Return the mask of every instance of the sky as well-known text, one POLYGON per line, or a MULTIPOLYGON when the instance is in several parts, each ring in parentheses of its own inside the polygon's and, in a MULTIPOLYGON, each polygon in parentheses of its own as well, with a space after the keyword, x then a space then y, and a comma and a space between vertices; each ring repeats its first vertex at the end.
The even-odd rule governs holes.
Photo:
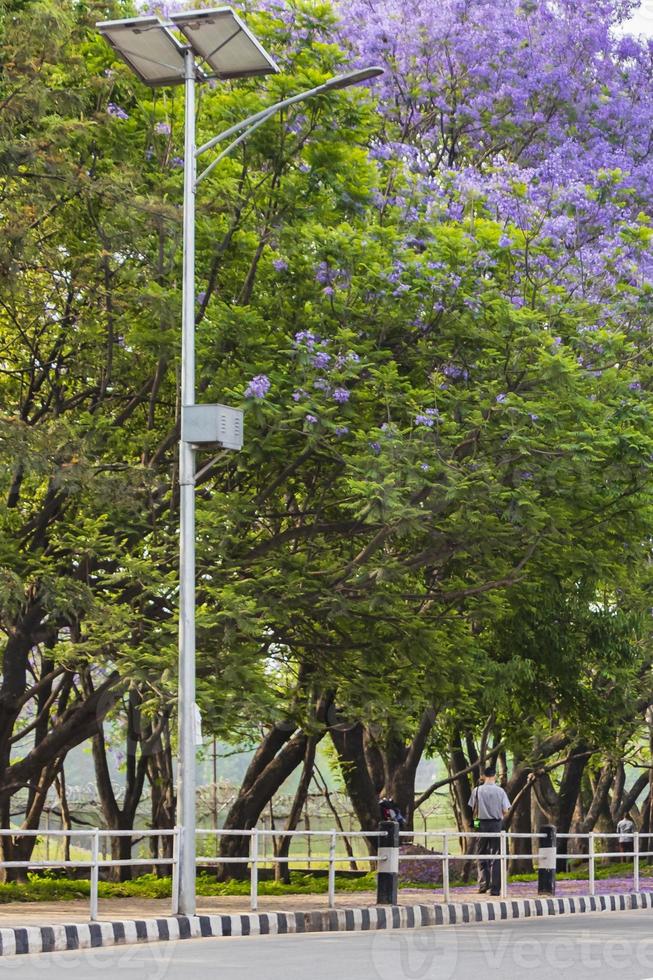
POLYGON ((628 25, 631 32, 637 34, 643 33, 653 38, 653 0, 642 0, 641 6, 628 25))

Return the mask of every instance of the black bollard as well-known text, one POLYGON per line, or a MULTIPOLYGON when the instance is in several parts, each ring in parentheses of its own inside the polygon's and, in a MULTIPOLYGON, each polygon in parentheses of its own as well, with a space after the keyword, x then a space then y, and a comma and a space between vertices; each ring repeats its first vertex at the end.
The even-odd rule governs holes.
POLYGON ((379 860, 377 868, 377 905, 396 905, 398 894, 399 850, 399 824, 395 821, 381 821, 379 825, 379 831, 384 835, 378 838, 378 856, 379 860))
POLYGON ((543 825, 540 829, 540 843, 538 857, 538 895, 555 895, 557 850, 556 827, 552 825, 543 825))

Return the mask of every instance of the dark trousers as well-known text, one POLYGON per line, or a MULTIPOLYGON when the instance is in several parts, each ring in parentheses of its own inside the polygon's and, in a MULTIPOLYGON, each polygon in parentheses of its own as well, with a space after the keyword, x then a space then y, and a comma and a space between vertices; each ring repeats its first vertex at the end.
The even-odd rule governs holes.
MULTIPOLYGON (((497 855, 497 857, 480 861, 479 885, 494 894, 500 894, 500 862, 498 857, 500 850, 500 840, 499 836, 479 838, 479 855, 497 855)), ((499 833, 502 829, 502 820, 486 820, 480 819, 479 824, 480 833, 499 833)))
POLYGON ((621 860, 626 863, 629 859, 629 855, 632 855, 634 851, 634 843, 633 839, 626 841, 619 841, 619 850, 624 856, 621 860))

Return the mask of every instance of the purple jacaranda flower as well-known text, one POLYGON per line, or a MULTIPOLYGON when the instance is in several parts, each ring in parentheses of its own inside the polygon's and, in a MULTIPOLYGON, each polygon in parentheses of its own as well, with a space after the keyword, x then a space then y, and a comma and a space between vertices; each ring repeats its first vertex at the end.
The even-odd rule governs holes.
POLYGON ((333 392, 332 396, 333 400, 340 404, 346 403, 350 397, 350 393, 347 389, 343 388, 336 388, 333 392))
POLYGON ((349 432, 349 426, 339 426, 335 428, 335 432, 336 436, 341 437, 346 436, 349 432))
POLYGON ((439 412, 437 408, 427 408, 426 410, 426 414, 431 416, 438 417, 440 413, 439 412))
POLYGON ((273 260, 272 264, 275 271, 280 272, 284 272, 288 270, 288 263, 285 259, 280 257, 273 260))
POLYGON ((119 119, 124 120, 128 119, 129 117, 128 113, 124 109, 112 102, 107 105, 107 113, 112 116, 119 119))
POLYGON ((335 291, 333 287, 329 285, 329 286, 324 287, 322 291, 323 295, 327 297, 333 296, 335 291))
POLYGON ((265 397, 270 388, 270 380, 265 374, 260 374, 251 379, 245 391, 245 397, 251 397, 257 399, 261 399, 265 397))
POLYGON ((434 425, 434 418, 429 415, 419 414, 415 416, 414 423, 416 426, 420 426, 431 427, 434 425))
POLYGON ((174 156, 170 162, 172 167, 179 168, 184 168, 184 159, 178 156, 174 156))
POLYGON ((454 364, 446 364, 441 367, 442 373, 447 377, 453 380, 468 380, 469 376, 469 373, 466 369, 454 364))
POLYGON ((369 443, 370 448, 375 455, 379 455, 381 451, 381 446, 378 441, 374 441, 369 443))
POLYGON ((309 413, 305 415, 305 420, 308 424, 313 425, 317 423, 318 421, 317 417, 314 415, 309 413))
POLYGON ((553 338, 553 342, 554 346, 560 346, 562 343, 562 338, 558 336, 557 336, 553 338))
POLYGON ((318 264, 315 273, 315 278, 318 283, 322 285, 327 285, 331 283, 333 279, 333 274, 328 263, 323 261, 318 264))
POLYGON ((329 389, 329 384, 327 380, 323 378, 317 378, 313 383, 313 388, 320 390, 325 391, 329 389))
POLYGON ((524 480, 531 480, 533 477, 533 473, 529 471, 523 471, 518 475, 524 480))
POLYGON ((628 386, 630 390, 641 390, 641 383, 638 381, 633 381, 628 386))
POLYGON ((201 291, 197 294, 196 301, 198 305, 203 305, 205 301, 206 297, 206 291, 201 291))
POLYGON ((299 402, 302 398, 306 397, 307 393, 304 389, 298 389, 292 393, 292 397, 295 402, 299 402))
POLYGON ((319 351, 313 358, 313 364, 316 368, 321 369, 326 369, 331 361, 331 355, 323 351, 319 351))
POLYGON ((536 421, 539 419, 539 415, 534 413, 529 413, 529 417, 532 421, 536 421))
POLYGON ((496 396, 496 402, 501 403, 505 402, 506 398, 507 397, 505 393, 501 393, 496 396))
POLYGON ((420 464, 420 469, 424 471, 428 471, 430 468, 429 464, 425 463, 421 463, 423 464, 420 464))
POLYGON ((517 308, 520 308, 524 306, 524 298, 517 296, 511 298, 511 304, 517 308))
POLYGON ((171 131, 171 127, 169 123, 165 122, 157 122, 154 128, 156 133, 162 135, 170 135, 171 131))
POLYGON ((294 342, 296 346, 303 344, 310 350, 312 350, 318 340, 315 334, 309 330, 303 330, 296 333, 294 338, 294 342))
POLYGON ((500 248, 507 248, 511 247, 513 243, 511 238, 505 233, 501 235, 498 243, 500 248))

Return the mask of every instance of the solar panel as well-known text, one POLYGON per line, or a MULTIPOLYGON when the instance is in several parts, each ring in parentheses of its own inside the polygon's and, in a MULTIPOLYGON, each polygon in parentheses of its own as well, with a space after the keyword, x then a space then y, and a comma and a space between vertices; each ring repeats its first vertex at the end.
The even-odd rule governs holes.
POLYGON ((190 11, 171 15, 171 21, 185 35, 196 54, 208 63, 218 77, 227 79, 274 73, 279 71, 277 65, 234 11, 227 6, 210 10, 190 11))
POLYGON ((180 84, 184 83, 184 49, 171 32, 156 16, 133 19, 102 22, 97 25, 98 30, 141 80, 150 87, 180 84))

